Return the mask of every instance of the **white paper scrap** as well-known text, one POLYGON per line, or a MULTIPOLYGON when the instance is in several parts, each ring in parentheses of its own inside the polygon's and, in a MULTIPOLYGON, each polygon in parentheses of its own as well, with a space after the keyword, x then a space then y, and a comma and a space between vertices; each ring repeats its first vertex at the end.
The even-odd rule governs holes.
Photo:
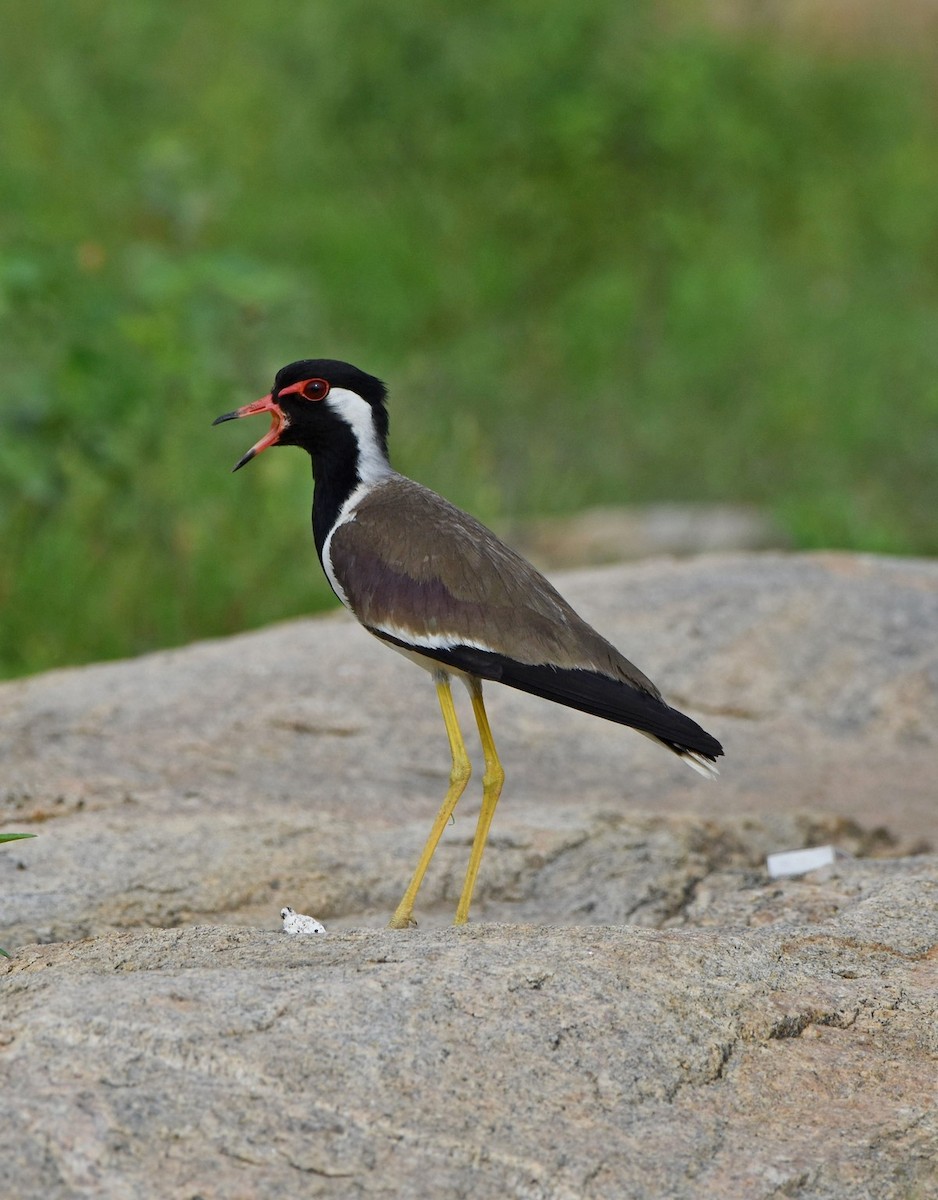
POLYGON ((832 864, 836 858, 835 847, 828 845, 819 847, 773 853, 768 855, 766 860, 768 872, 771 878, 800 875, 815 869, 832 864))
POLYGON ((281 909, 280 915, 283 923, 283 932, 292 936, 311 934, 325 934, 325 927, 319 921, 310 916, 296 913, 292 907, 287 906, 281 909))

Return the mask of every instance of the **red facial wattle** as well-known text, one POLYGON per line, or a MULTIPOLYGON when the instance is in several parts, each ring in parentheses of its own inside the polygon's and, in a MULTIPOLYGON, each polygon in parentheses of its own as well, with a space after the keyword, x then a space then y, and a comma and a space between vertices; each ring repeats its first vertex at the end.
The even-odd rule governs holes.
POLYGON ((299 395, 310 401, 318 401, 325 398, 329 390, 329 385, 325 380, 312 379, 298 382, 279 390, 276 401, 272 393, 252 403, 220 416, 213 421, 213 425, 240 418, 270 412, 272 420, 268 433, 246 452, 236 464, 232 471, 236 471, 270 446, 276 445, 285 428, 289 425, 289 418, 277 402, 285 395, 299 395))

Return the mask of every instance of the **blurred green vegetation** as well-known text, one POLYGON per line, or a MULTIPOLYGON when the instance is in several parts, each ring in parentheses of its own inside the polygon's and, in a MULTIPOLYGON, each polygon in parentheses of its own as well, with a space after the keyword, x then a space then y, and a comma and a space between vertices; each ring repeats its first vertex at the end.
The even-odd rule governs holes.
POLYGON ((486 518, 666 499, 750 501, 770 507, 801 545, 934 554, 938 549, 938 120, 925 61, 865 48, 840 55, 802 41, 661 18, 661 5, 558 0, 389 5, 353 0, 204 1, 3 1, 0 58, 0 378, 0 674, 143 651, 308 611, 328 601, 309 535, 310 480, 304 455, 274 451, 232 478, 229 467, 261 430, 238 425, 211 430, 212 417, 263 394, 280 364, 313 354, 346 358, 389 381, 395 464, 486 518))

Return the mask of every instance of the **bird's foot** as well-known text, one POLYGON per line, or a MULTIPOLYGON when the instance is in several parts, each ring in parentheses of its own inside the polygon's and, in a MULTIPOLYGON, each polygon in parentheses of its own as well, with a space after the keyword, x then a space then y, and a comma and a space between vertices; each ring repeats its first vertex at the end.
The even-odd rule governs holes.
POLYGON ((388 928, 393 929, 397 929, 416 928, 418 924, 412 915, 410 910, 402 911, 400 907, 392 917, 388 924, 388 928))

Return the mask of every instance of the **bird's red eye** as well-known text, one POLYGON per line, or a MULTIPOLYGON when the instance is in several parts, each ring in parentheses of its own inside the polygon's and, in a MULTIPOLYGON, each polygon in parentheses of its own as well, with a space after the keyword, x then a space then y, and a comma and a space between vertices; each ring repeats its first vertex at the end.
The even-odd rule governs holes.
POLYGON ((329 385, 325 380, 319 379, 312 379, 303 384, 302 389, 302 395, 309 400, 322 400, 327 394, 329 390, 329 385))

